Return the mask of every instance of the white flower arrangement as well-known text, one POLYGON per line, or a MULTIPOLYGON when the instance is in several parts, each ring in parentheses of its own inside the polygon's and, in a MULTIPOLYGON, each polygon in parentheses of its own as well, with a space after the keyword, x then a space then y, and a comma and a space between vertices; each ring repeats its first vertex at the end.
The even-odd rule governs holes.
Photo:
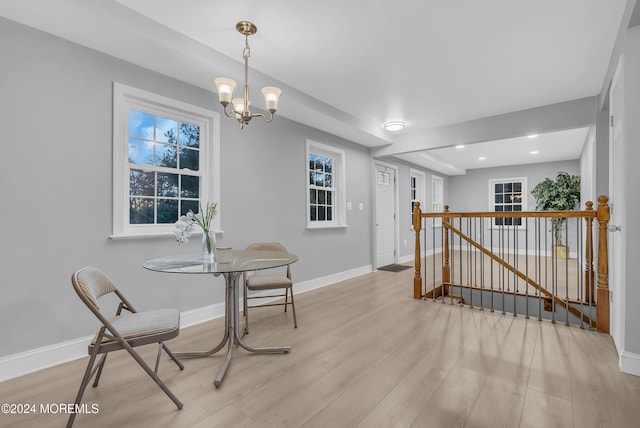
POLYGON ((208 203, 204 213, 200 205, 200 212, 196 214, 191 209, 187 214, 180 217, 179 220, 174 223, 175 227, 174 234, 179 244, 188 242, 189 239, 193 231, 194 224, 197 224, 202 229, 203 233, 208 234, 211 229, 212 223, 211 224, 213 218, 216 213, 217 203, 208 203))

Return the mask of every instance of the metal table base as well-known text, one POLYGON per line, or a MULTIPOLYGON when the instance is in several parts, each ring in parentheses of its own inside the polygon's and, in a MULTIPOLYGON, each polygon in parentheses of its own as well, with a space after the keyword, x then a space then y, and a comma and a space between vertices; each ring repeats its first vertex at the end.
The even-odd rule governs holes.
POLYGON ((219 387, 231 362, 234 348, 236 344, 240 346, 249 352, 258 354, 287 353, 290 351, 290 346, 270 347, 265 347, 255 348, 248 345, 243 341, 240 333, 239 310, 239 299, 238 286, 239 278, 243 275, 239 272, 225 272, 224 275, 226 284, 225 291, 225 330, 224 335, 220 343, 210 350, 174 353, 179 358, 189 358, 208 357, 218 352, 224 348, 225 344, 228 344, 224 361, 216 376, 214 382, 215 388, 219 387))

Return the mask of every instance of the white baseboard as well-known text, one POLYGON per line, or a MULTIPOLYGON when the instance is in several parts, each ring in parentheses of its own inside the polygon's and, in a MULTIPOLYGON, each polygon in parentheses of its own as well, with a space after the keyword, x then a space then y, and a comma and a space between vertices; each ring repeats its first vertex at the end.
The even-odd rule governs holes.
MULTIPOLYGON (((415 259, 415 254, 411 253, 411 254, 405 256, 399 257, 398 264, 402 264, 414 261, 415 259)), ((425 251, 421 251, 421 256, 422 258, 433 255, 434 253, 438 253, 442 252, 442 248, 440 247, 434 250, 432 249, 425 251)))
POLYGON ((87 356, 87 348, 94 335, 92 335, 46 346, 0 358, 0 382, 65 363, 87 356))
POLYGON ((620 370, 625 373, 640 376, 640 354, 626 351, 623 351, 620 356, 619 363, 620 370))
MULTIPOLYGON (((8 380, 82 358, 87 356, 87 348, 94 335, 91 335, 11 355, 0 358, 0 382, 8 380)), ((295 283, 295 291, 296 295, 368 273, 373 271, 372 265, 358 268, 310 280, 295 283)), ((181 328, 185 328, 224 316, 224 302, 182 312, 180 316, 181 328)))

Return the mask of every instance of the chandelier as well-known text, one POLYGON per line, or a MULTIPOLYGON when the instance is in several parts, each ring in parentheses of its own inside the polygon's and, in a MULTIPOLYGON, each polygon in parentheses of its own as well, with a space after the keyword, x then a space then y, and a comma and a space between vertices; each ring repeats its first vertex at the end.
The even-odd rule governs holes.
POLYGON ((261 89, 265 99, 266 108, 269 112, 269 117, 259 113, 251 113, 249 109, 248 66, 248 62, 250 55, 250 49, 248 41, 248 37, 256 33, 258 28, 252 23, 247 21, 241 21, 236 24, 236 30, 245 36, 245 47, 243 51, 245 79, 243 98, 232 98, 233 91, 236 85, 235 81, 229 78, 223 77, 216 78, 214 81, 218 91, 219 97, 219 101, 223 107, 226 116, 230 117, 235 116, 242 128, 254 117, 263 117, 266 122, 271 122, 277 109, 277 104, 281 92, 280 88, 268 86, 261 89), (227 112, 227 106, 231 103, 233 105, 232 112, 227 112))

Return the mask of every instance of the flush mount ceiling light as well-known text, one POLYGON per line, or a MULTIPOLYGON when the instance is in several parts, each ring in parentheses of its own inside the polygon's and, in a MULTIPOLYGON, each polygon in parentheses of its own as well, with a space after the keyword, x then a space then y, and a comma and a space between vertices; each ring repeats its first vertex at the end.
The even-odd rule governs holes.
POLYGON ((270 114, 268 118, 263 114, 250 112, 249 107, 250 103, 249 98, 248 75, 248 62, 250 55, 250 49, 247 38, 257 32, 257 27, 252 23, 248 21, 241 21, 236 24, 236 30, 245 36, 245 47, 243 51, 245 77, 243 98, 232 98, 233 91, 236 85, 235 81, 229 78, 223 77, 219 77, 214 80, 219 94, 219 101, 223 107, 226 116, 231 117, 235 114, 235 116, 242 128, 254 117, 263 117, 266 122, 271 122, 277 109, 277 105, 281 90, 276 87, 264 87, 262 90, 265 100, 266 108, 270 114), (227 112, 227 107, 230 103, 234 105, 231 112, 227 112))
POLYGON ((456 145, 455 148, 457 149, 461 149, 465 147, 464 145, 456 145))
POLYGON ((538 136, 538 134, 530 134, 532 135, 528 135, 527 138, 531 139, 539 137, 538 136))
POLYGON ((397 120, 398 121, 390 121, 385 123, 384 126, 386 130, 391 131, 398 131, 404 128, 405 126, 405 122, 397 120))
POLYGON ((483 161, 481 160, 486 160, 486 157, 485 156, 482 156, 478 157, 478 160, 483 161))
POLYGON ((530 151, 530 154, 534 155, 539 153, 539 151, 537 150, 532 150, 534 151, 530 151))

